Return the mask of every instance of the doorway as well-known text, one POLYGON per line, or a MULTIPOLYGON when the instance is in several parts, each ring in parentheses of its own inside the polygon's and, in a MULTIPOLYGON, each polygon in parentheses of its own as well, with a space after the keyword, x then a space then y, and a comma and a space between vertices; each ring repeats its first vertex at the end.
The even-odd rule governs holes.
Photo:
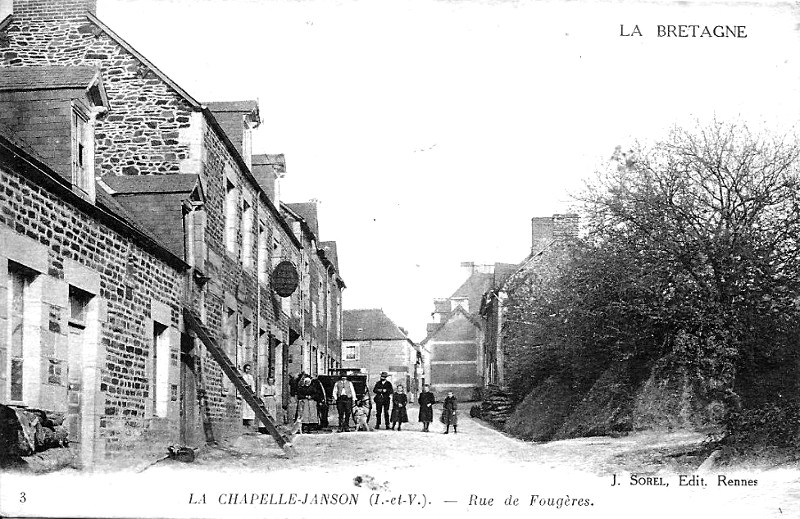
POLYGON ((198 434, 198 417, 199 413, 197 395, 197 381, 194 339, 186 333, 181 333, 180 373, 180 397, 179 401, 180 441, 182 445, 196 445, 198 434))

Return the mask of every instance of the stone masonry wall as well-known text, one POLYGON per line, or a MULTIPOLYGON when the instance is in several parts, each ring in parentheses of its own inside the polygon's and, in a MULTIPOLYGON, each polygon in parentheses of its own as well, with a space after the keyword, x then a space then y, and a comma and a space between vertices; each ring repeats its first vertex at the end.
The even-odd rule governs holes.
POLYGON ((62 20, 85 17, 87 11, 95 13, 97 0, 13 0, 13 10, 15 17, 22 19, 47 19, 62 20), (57 5, 58 9, 53 9, 53 5, 57 5))
MULTIPOLYGON (((47 249, 46 277, 56 282, 65 279, 65 263, 75 262, 99 274, 100 332, 99 387, 84 389, 98 391, 99 439, 107 456, 112 457, 124 452, 161 452, 177 437, 177 407, 173 404, 167 417, 154 419, 151 405, 152 341, 151 306, 156 302, 170 308, 171 323, 166 323, 177 330, 183 286, 183 274, 92 217, 27 179, 8 170, 0 170, 0 225, 27 239, 36 241, 47 249), (153 438, 153 432, 161 426, 154 423, 172 420, 173 424, 166 436, 156 436, 157 442, 138 441, 144 437, 153 438)), ((51 306, 46 314, 51 322, 47 326, 64 340, 69 308, 55 308, 51 306)), ((176 362, 179 345, 172 343, 171 348, 170 383, 178 383, 176 362)))
MULTIPOLYGON (((60 18, 48 17, 27 11, 22 14, 15 12, 11 23, 6 29, 6 39, 0 38, 0 64, 5 66, 68 65, 92 66, 102 70, 104 83, 111 105, 110 114, 96 125, 96 171, 98 175, 113 174, 160 174, 180 172, 181 161, 189 158, 189 145, 179 141, 179 130, 189 127, 192 107, 170 87, 84 15, 60 18)), ((50 5, 49 9, 60 9, 60 2, 30 2, 24 3, 50 5)))
MULTIPOLYGON (((203 298, 206 324, 217 338, 223 337, 223 316, 226 305, 226 294, 236 300, 236 311, 241 315, 244 306, 255 312, 260 309, 260 328, 277 325, 286 337, 287 322, 278 305, 272 304, 271 292, 262 287, 261 304, 256 293, 257 273, 243 269, 239 258, 231 257, 225 247, 225 171, 232 172, 242 197, 246 191, 254 203, 255 230, 260 215, 267 218, 269 232, 279 228, 285 256, 296 249, 260 200, 219 138, 188 101, 86 17, 46 18, 31 10, 31 16, 15 16, 5 31, 7 38, 0 38, 0 64, 7 66, 25 66, 51 64, 95 66, 102 69, 104 82, 111 107, 109 113, 96 127, 96 171, 98 175, 112 174, 125 175, 186 173, 188 168, 201 175, 206 198, 208 262, 205 273, 211 277, 203 298)), ((222 372, 206 354, 206 381, 212 417, 226 430, 235 428, 240 412, 233 391, 226 392, 222 372)), ((256 254, 257 240, 251 239, 253 258, 256 254)), ((241 249, 242 237, 239 228, 238 242, 241 249)), ((257 336, 253 336, 250 344, 256 344, 257 336)), ((253 326, 253 334, 258 334, 258 327, 253 326)))
MULTIPOLYGON (((253 233, 257 232, 259 220, 264 220, 270 254, 275 230, 282 233, 274 217, 240 169, 218 136, 206 124, 203 138, 205 150, 201 173, 206 196, 207 226, 207 244, 210 259, 207 266, 207 274, 211 279, 207 297, 207 324, 218 337, 223 337, 223 314, 234 301, 236 308, 231 308, 241 317, 249 312, 253 316, 248 343, 264 348, 268 345, 258 343, 260 330, 273 330, 276 326, 283 334, 287 334, 288 326, 287 316, 283 314, 279 303, 275 304, 273 293, 266 285, 259 283, 256 270, 256 260, 247 269, 242 265, 243 225, 237 226, 236 253, 228 251, 225 242, 225 196, 228 180, 238 187, 237 219, 242 222, 242 200, 247 200, 253 207, 253 233)), ((235 391, 226 391, 221 373, 212 373, 209 382, 209 394, 225 433, 236 432, 241 403, 235 399, 235 391)), ((258 241, 254 233, 249 241, 251 258, 256 258, 258 253, 258 241)), ((253 347, 253 356, 239 361, 240 365, 246 362, 253 364, 253 372, 258 373, 258 358, 253 347)), ((267 263, 268 272, 272 271, 273 263, 271 256, 267 263)), ((240 346, 246 339, 240 334, 237 339, 240 346)), ((285 249, 284 255, 290 254, 291 249, 285 249)))

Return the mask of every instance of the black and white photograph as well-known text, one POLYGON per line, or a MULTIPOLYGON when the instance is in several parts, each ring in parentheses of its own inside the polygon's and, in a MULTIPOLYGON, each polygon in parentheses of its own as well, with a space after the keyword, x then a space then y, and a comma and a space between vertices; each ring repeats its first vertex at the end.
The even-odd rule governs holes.
POLYGON ((547 517, 799 517, 800 508, 800 8, 796 2, 630 0, 0 0, 0 517, 160 518, 547 517))

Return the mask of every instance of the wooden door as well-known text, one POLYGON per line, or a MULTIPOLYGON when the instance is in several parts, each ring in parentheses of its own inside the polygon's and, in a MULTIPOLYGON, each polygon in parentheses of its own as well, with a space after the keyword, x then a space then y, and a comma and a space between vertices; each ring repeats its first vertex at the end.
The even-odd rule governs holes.
POLYGON ((197 441, 198 413, 197 386, 194 357, 194 340, 188 335, 183 333, 181 337, 180 374, 180 398, 179 402, 180 418, 180 440, 183 445, 194 445, 197 441))

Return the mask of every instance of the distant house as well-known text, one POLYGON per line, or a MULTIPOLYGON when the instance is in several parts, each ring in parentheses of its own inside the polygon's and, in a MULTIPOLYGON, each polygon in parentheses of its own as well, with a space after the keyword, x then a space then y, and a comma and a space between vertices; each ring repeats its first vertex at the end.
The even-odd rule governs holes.
POLYGON ((484 338, 486 333, 479 314, 483 295, 504 280, 507 275, 517 269, 516 265, 501 263, 480 266, 470 262, 461 265, 468 269, 469 278, 448 298, 434 300, 433 322, 428 324, 428 335, 421 344, 426 382, 430 383, 437 397, 443 397, 447 391, 453 391, 459 400, 479 400, 484 383, 484 338))
POLYGON ((379 379, 381 372, 386 371, 393 385, 402 384, 408 388, 411 395, 416 395, 419 384, 417 377, 418 349, 402 329, 398 326, 380 309, 360 309, 358 310, 344 310, 343 318, 342 368, 358 368, 367 374, 370 387, 379 379))
POLYGON ((483 352, 485 385, 495 385, 501 387, 505 385, 505 353, 504 340, 507 330, 507 325, 504 321, 505 313, 504 303, 511 283, 535 272, 539 272, 561 261, 563 252, 568 243, 577 239, 579 230, 579 218, 577 214, 555 214, 548 217, 532 217, 531 253, 511 271, 506 271, 505 275, 499 276, 495 285, 484 293, 479 311, 485 332, 483 352))

